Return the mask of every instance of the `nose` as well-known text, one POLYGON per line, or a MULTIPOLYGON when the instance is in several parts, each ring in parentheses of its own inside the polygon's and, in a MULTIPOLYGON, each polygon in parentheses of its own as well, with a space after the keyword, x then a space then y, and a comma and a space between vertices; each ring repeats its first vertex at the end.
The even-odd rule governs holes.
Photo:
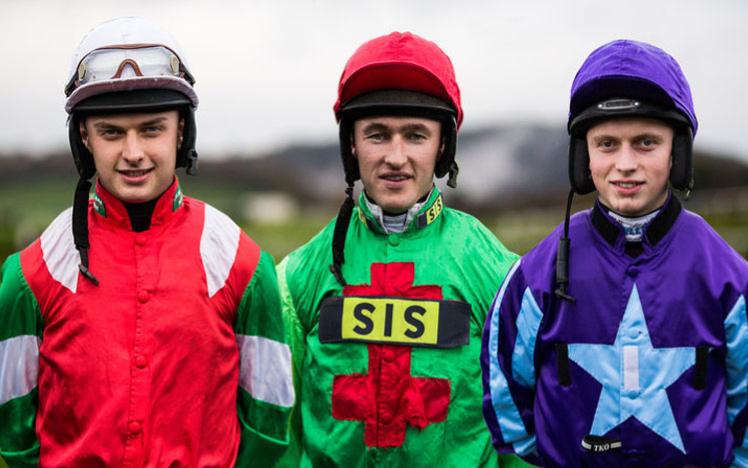
POLYGON ((387 150, 385 158, 385 163, 392 167, 398 168, 403 166, 407 160, 407 151, 405 141, 401 136, 398 135, 393 137, 392 141, 387 150))
POLYGON ((626 173, 635 171, 638 165, 637 156, 633 147, 628 144, 623 145, 618 154, 616 160, 616 169, 620 172, 626 172, 626 173))
POLYGON ((139 135, 134 131, 127 132, 122 151, 122 156, 124 160, 133 165, 137 165, 144 157, 144 149, 139 135))

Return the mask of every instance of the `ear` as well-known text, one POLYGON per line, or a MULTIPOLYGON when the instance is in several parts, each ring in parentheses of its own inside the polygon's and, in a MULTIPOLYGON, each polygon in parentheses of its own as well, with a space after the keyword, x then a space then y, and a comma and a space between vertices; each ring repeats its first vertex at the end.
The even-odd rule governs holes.
POLYGON ((88 133, 87 131, 85 119, 83 119, 83 120, 79 122, 79 131, 81 139, 81 140, 86 148, 90 151, 90 147, 88 139, 88 133))
POLYGON ((441 120, 439 127, 439 134, 438 136, 440 143, 439 149, 436 156, 436 162, 440 161, 443 156, 446 147, 447 139, 447 133, 445 130, 448 124, 441 120))
POLYGON ((350 142, 350 146, 351 154, 353 157, 357 159, 355 143, 353 134, 351 134, 350 142))
POLYGON ((179 117, 178 128, 177 149, 181 149, 184 137, 184 133, 185 121, 183 117, 179 117))

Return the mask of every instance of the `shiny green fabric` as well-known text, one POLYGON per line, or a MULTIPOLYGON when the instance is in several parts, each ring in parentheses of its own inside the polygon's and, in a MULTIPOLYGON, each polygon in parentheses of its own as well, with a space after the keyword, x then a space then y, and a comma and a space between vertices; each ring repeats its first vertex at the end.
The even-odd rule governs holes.
MULTIPOLYGON (((21 336, 41 336, 43 324, 39 307, 23 275, 20 263, 20 255, 16 252, 8 258, 3 265, 0 276, 0 343, 21 336)), ((39 453, 39 444, 35 431, 35 424, 38 401, 37 387, 34 387, 30 392, 0 404, 0 455, 10 467, 32 467, 38 465, 39 453)), ((9 377, 0 373, 0 379, 9 377)), ((6 357, 7 360, 15 357, 6 357)))
MULTIPOLYGON (((288 423, 291 409, 256 399, 241 386, 238 388, 237 401, 238 415, 241 426, 241 440, 235 467, 272 466, 286 450, 289 442, 288 423)), ((263 250, 252 278, 242 297, 238 310, 234 330, 237 335, 258 336, 283 344, 286 340, 282 323, 278 318, 278 291, 273 258, 263 250)))
POLYGON ((369 373, 368 348, 366 343, 320 343, 318 336, 319 306, 325 297, 341 295, 342 288, 329 271, 334 220, 308 243, 288 256, 278 267, 279 279, 286 328, 291 337, 297 400, 294 416, 296 445, 284 460, 284 466, 445 466, 497 466, 498 462, 481 414, 482 393, 479 357, 484 320, 491 302, 507 272, 518 257, 509 251, 474 217, 448 207, 438 211, 440 193, 435 188, 418 214, 432 210, 429 225, 415 217, 404 233, 387 235, 361 202, 354 212, 349 226, 345 248, 344 279, 351 285, 371 285, 371 264, 376 263, 413 262, 415 271, 414 285, 438 285, 444 299, 463 301, 471 305, 469 345, 446 349, 412 347, 410 375, 417 377, 449 379, 450 387, 448 412, 445 421, 430 423, 422 431, 407 425, 404 442, 400 447, 386 448, 367 447, 364 442, 364 421, 334 419, 332 415, 332 387, 334 376, 369 373))
POLYGON ((37 467, 39 460, 39 443, 34 430, 34 425, 36 417, 36 411, 38 404, 38 394, 35 387, 31 392, 21 397, 12 400, 0 406, 0 419, 4 424, 0 442, 1 454, 4 460, 11 468, 22 467, 37 467))

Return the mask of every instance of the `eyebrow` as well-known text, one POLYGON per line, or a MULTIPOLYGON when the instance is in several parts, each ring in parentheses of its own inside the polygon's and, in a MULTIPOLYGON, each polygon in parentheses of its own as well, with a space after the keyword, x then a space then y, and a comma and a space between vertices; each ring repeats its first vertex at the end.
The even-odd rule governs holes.
POLYGON ((94 128, 98 130, 117 129, 122 128, 117 126, 110 123, 103 121, 105 122, 97 122, 93 124, 94 128))
POLYGON ((600 141, 607 140, 620 140, 620 138, 618 138, 606 133, 602 133, 604 134, 593 135, 591 138, 593 143, 599 143, 600 141))
POLYGON ((365 133, 369 133, 375 131, 381 131, 386 130, 389 128, 388 127, 380 123, 375 122, 365 125, 364 128, 361 130, 365 133))
POLYGON ((410 131, 416 131, 424 133, 430 135, 431 133, 430 129, 425 125, 421 124, 409 124, 402 127, 400 127, 400 130, 405 132, 410 131))
POLYGON ((138 126, 148 126, 157 124, 167 120, 167 117, 158 117, 151 120, 142 123, 138 126))
POLYGON ((645 132, 638 136, 637 138, 641 140, 647 138, 660 141, 665 139, 665 137, 661 135, 655 133, 649 132, 645 132))
MULTIPOLYGON (((401 126, 395 128, 394 130, 400 132, 408 132, 417 131, 425 133, 429 135, 432 134, 428 127, 422 124, 408 124, 401 126)), ((376 131, 387 131, 392 128, 385 125, 377 122, 373 122, 366 125, 362 130, 365 133, 376 131)))
MULTIPOLYGON (((637 134, 632 138, 635 140, 639 140, 648 138, 654 140, 661 141, 665 139, 665 137, 654 132, 646 131, 641 133, 637 134)), ((599 143, 600 141, 608 139, 618 141, 622 139, 617 136, 612 135, 608 133, 602 133, 597 135, 593 135, 591 138, 594 143, 599 143)))
MULTIPOLYGON (((121 129, 122 127, 106 121, 101 121, 94 123, 94 129, 121 129)), ((157 117, 153 119, 140 123, 136 126, 140 127, 156 125, 168 119, 163 116, 161 117, 157 117)))

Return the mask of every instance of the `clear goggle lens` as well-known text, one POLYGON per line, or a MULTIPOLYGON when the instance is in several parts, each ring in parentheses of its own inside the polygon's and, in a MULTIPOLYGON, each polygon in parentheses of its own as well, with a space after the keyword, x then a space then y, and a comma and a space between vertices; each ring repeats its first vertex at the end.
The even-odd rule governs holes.
POLYGON ((180 60, 174 52, 164 46, 143 46, 145 47, 122 48, 106 48, 98 49, 88 54, 79 64, 76 85, 79 86, 100 81, 124 78, 170 76, 183 76, 180 65, 180 60))

